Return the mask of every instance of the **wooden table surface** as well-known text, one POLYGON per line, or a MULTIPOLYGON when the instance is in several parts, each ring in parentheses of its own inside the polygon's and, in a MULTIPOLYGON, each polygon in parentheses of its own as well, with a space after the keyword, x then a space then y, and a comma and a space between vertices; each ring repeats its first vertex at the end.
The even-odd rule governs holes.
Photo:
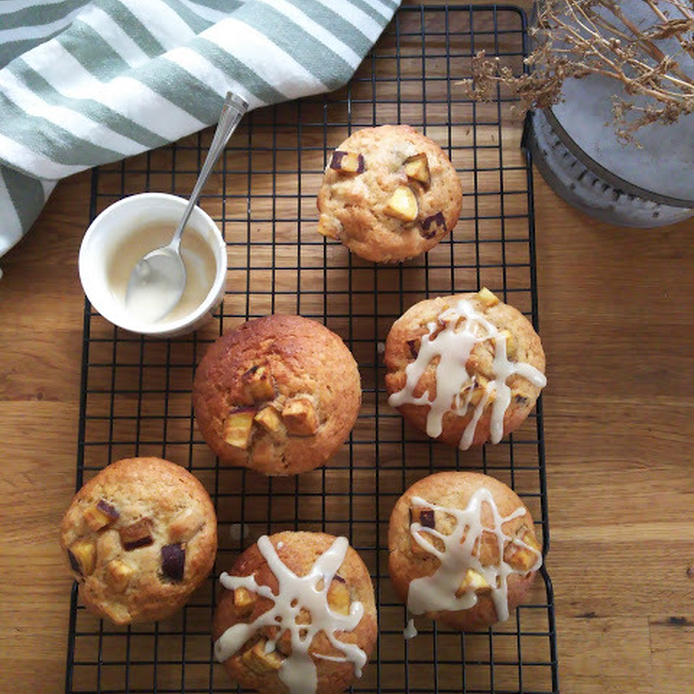
MULTIPOLYGON (((547 563, 555 588, 560 687, 569 694, 680 694, 693 691, 694 621, 694 480, 692 460, 694 371, 694 224, 690 221, 651 231, 619 229, 591 220, 556 197, 535 172, 540 328, 549 363, 550 383, 544 399, 551 548, 547 563)), ((0 692, 59 692, 63 690, 70 584, 57 543, 57 527, 74 490, 82 334, 83 296, 77 274, 77 250, 88 220, 89 174, 84 172, 60 183, 30 235, 0 262, 4 272, 0 285, 0 516, 0 692)))

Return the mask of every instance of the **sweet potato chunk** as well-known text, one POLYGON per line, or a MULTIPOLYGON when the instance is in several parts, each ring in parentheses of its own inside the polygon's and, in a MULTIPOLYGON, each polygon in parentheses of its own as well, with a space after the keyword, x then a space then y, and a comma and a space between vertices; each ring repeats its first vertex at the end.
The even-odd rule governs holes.
POLYGON ((365 169, 365 164, 363 154, 339 150, 335 150, 331 159, 330 168, 340 173, 344 174, 353 175, 362 173, 365 169))
POLYGON ((273 399, 275 395, 274 386, 274 381, 268 367, 263 365, 259 365, 251 368, 244 374, 243 379, 245 385, 246 395, 255 402, 261 402, 273 399))
POLYGON ((148 518, 143 518, 138 521, 128 526, 119 529, 121 542, 125 550, 129 551, 153 544, 153 538, 151 534, 152 526, 152 521, 148 518))
POLYGON ((515 339, 511 332, 508 330, 501 331, 501 336, 505 338, 506 344, 506 354, 508 359, 513 359, 516 355, 517 347, 515 339))
POLYGON ((327 595, 327 600, 330 607, 334 612, 345 615, 349 615, 350 607, 350 594, 344 579, 336 575, 330 584, 327 595))
POLYGON ((445 233, 447 229, 445 218, 442 212, 440 211, 435 214, 427 217, 420 222, 420 234, 425 238, 429 239, 434 237, 441 232, 445 233))
POLYGON ((410 523, 419 522, 422 527, 435 528, 435 519, 434 510, 430 508, 418 506, 410 509, 410 523))
POLYGON ((251 648, 246 651, 242 657, 242 661, 254 672, 261 675, 270 672, 278 670, 281 666, 284 659, 281 656, 276 650, 269 653, 265 652, 267 640, 261 639, 251 648))
POLYGON ((295 397, 286 402, 281 414, 283 422, 291 434, 303 436, 307 436, 315 434, 319 426, 318 416, 313 405, 309 399, 304 397, 295 397))
POLYGON ((404 169, 408 178, 418 181, 425 186, 428 186, 430 182, 430 172, 426 153, 422 152, 407 158, 404 163, 404 169))
POLYGON ((89 539, 81 539, 73 543, 68 550, 68 555, 72 569, 85 577, 92 574, 95 568, 96 562, 96 546, 94 541, 89 539))
POLYGON ((105 575, 110 587, 117 592, 123 592, 126 588, 134 572, 133 568, 121 560, 114 559, 105 566, 105 575))
POLYGON ((270 433, 279 435, 284 433, 286 429, 278 412, 273 406, 263 407, 256 415, 254 419, 266 430, 270 433))
POLYGON ((504 560, 514 568, 519 571, 525 572, 529 571, 536 562, 541 549, 532 532, 526 531, 521 538, 523 542, 535 550, 534 551, 513 542, 509 543, 504 550, 504 560))
POLYGON ((119 512, 110 504, 101 498, 97 503, 89 507, 83 511, 84 518, 87 524, 92 531, 96 532, 107 526, 119 518, 119 512))
POLYGON ((255 602, 256 598, 255 594, 242 587, 234 589, 233 596, 233 603, 237 613, 242 616, 248 615, 251 611, 255 602))
MULTIPOLYGON (((434 510, 426 507, 414 507, 410 509, 410 524, 417 522, 424 528, 436 528, 434 510)), ((414 555, 422 557, 430 555, 428 551, 418 543, 414 536, 410 536, 411 551, 414 555)), ((429 543, 435 546, 434 539, 426 533, 419 533, 419 537, 429 543)), ((440 543, 440 539, 435 541, 440 543)))
POLYGON ((231 411, 224 424, 223 435, 225 442, 238 448, 245 449, 249 446, 251 437, 253 420, 257 412, 255 408, 237 408, 231 411))
POLYGON ((491 587, 484 577, 479 573, 472 569, 467 569, 466 573, 460 586, 456 592, 456 597, 461 597, 466 592, 471 590, 476 593, 487 592, 491 590, 491 587))
POLYGON ((477 293, 477 297, 482 304, 487 307, 491 307, 499 303, 499 299, 488 289, 486 287, 482 287, 477 293))
POLYGON ((412 190, 407 186, 398 186, 395 190, 384 208, 384 213, 389 216, 399 219, 406 222, 412 222, 417 218, 419 211, 416 198, 412 190))

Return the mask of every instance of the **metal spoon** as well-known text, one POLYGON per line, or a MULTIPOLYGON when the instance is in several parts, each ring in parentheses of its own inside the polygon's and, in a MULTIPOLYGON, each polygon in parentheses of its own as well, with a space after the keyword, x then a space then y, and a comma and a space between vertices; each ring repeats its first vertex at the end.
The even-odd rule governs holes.
POLYGON ((202 189, 233 132, 247 110, 248 106, 244 99, 231 92, 227 92, 221 114, 207 155, 183 215, 174 233, 170 243, 149 252, 138 261, 130 275, 125 296, 125 306, 127 311, 136 312, 143 321, 155 322, 165 317, 180 301, 186 286, 186 270, 180 251, 181 237, 190 216, 197 202, 202 189))

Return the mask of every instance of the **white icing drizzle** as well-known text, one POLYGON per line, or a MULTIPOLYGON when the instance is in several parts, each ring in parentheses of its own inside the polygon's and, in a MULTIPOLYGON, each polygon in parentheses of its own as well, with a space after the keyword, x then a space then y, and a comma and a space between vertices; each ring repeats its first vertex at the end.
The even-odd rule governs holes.
POLYGON ((343 657, 323 655, 318 653, 313 653, 314 657, 325 660, 335 662, 347 662, 347 658, 343 657))
POLYGON ((327 600, 327 594, 331 582, 344 560, 348 547, 348 540, 341 536, 318 558, 305 576, 297 576, 281 561, 268 537, 263 535, 256 544, 278 581, 279 591, 276 596, 268 586, 257 584, 254 576, 232 576, 223 572, 219 581, 229 590, 243 587, 273 601, 273 607, 261 615, 251 624, 238 623, 226 630, 214 644, 215 658, 221 663, 232 656, 263 626, 279 627, 274 639, 268 640, 265 651, 272 652, 282 632, 289 631, 291 638, 291 653, 283 662, 278 672, 279 679, 288 687, 290 694, 311 694, 316 691, 317 681, 316 668, 312 656, 337 662, 352 662, 356 677, 360 677, 368 656, 355 644, 345 643, 336 638, 334 631, 353 631, 361 620, 364 610, 362 603, 357 601, 351 603, 349 616, 332 612, 327 600), (313 639, 322 630, 332 646, 343 653, 344 657, 326 656, 308 652, 313 639), (296 618, 303 608, 311 614, 310 624, 296 624, 296 618), (323 586, 319 590, 318 585, 322 580, 323 586))
POLYGON ((433 611, 448 611, 465 610, 475 605, 478 599, 473 589, 468 588, 460 597, 456 597, 468 569, 474 570, 484 578, 491 588, 491 594, 499 621, 505 621, 509 617, 507 579, 510 574, 524 574, 539 569, 542 564, 542 553, 516 537, 507 535, 501 530, 505 523, 526 514, 526 510, 522 505, 505 518, 501 516, 491 493, 487 488, 481 487, 472 496, 464 510, 439 506, 416 496, 411 500, 414 505, 430 508, 453 516, 456 522, 451 534, 445 535, 432 528, 424 527, 418 522, 413 522, 410 526, 411 535, 419 546, 439 559, 440 565, 434 574, 412 580, 409 585, 407 603, 408 610, 415 615, 433 611), (531 568, 526 571, 518 571, 503 559, 504 545, 508 541, 528 549, 538 556, 531 568), (483 530, 496 535, 500 563, 490 566, 483 566, 473 550, 478 539, 481 548, 483 530), (482 522, 482 503, 488 503, 493 517, 493 527, 485 527, 482 522), (438 539, 445 545, 442 552, 420 536, 420 531, 438 539))
POLYGON ((408 621, 407 625, 403 631, 403 635, 406 640, 412 639, 417 636, 418 632, 414 624, 414 620, 412 618, 408 621))
POLYGON ((416 359, 406 367, 406 382, 403 389, 391 395, 388 401, 391 406, 398 407, 404 404, 429 405, 427 417, 426 432, 433 439, 441 435, 443 418, 446 412, 451 411, 457 415, 465 416, 476 383, 475 378, 468 373, 466 365, 472 351, 477 344, 494 339, 493 379, 488 382, 484 393, 462 435, 459 444, 460 449, 467 450, 472 443, 478 422, 490 397, 494 394, 490 423, 491 442, 496 444, 502 439, 504 415, 511 401, 511 390, 506 382, 511 376, 518 374, 540 389, 546 385, 546 378, 541 371, 527 363, 510 361, 507 357, 506 336, 477 311, 470 300, 462 299, 453 307, 442 312, 437 320, 427 324, 428 334, 423 335, 416 359), (415 389, 430 363, 436 356, 440 359, 435 371, 436 385, 436 395, 432 400, 427 390, 419 397, 414 396, 415 389), (441 327, 440 322, 446 326, 432 338, 435 331, 441 327))

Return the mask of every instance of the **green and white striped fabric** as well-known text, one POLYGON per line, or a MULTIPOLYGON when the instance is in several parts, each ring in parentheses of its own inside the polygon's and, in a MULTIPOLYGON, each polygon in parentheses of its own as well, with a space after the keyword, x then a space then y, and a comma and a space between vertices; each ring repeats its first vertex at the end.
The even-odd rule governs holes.
POLYGON ((392 17, 401 0, 1 0, 0 5, 0 257, 21 238, 35 220, 58 179, 96 165, 110 162, 156 147, 202 129, 217 120, 226 90, 233 90, 245 98, 251 108, 335 89, 347 82, 392 17))

